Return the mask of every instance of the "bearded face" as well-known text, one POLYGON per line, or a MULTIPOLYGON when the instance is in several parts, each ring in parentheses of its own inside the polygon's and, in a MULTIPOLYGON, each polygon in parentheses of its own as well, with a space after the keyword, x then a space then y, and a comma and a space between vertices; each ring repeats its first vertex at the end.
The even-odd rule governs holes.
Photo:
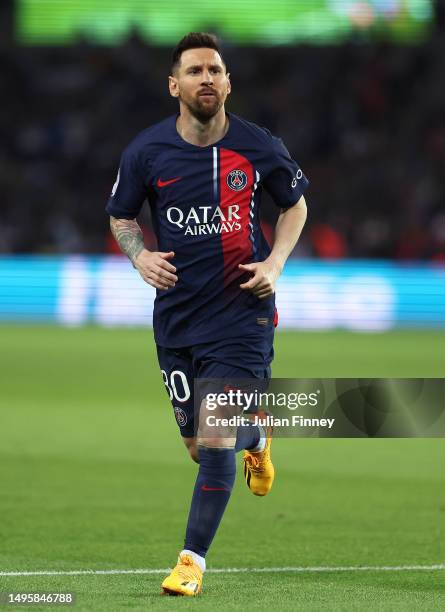
POLYGON ((212 117, 216 115, 223 105, 226 97, 214 90, 207 87, 201 90, 193 96, 189 96, 186 94, 180 94, 179 98, 183 104, 187 107, 191 114, 202 123, 209 121, 212 117))
POLYGON ((190 114, 203 123, 208 122, 222 107, 230 91, 230 80, 220 56, 215 50, 204 48, 186 50, 182 53, 180 64, 174 77, 170 77, 170 92, 174 97, 178 97, 181 103, 189 110, 190 114))

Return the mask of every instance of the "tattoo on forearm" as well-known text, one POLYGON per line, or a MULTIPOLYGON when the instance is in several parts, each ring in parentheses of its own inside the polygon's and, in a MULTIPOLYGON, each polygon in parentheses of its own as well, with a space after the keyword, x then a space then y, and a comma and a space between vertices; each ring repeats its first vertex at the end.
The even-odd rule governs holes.
POLYGON ((113 234, 123 253, 125 253, 134 264, 135 260, 144 248, 143 235, 141 229, 135 220, 118 219, 110 216, 110 226, 113 234))

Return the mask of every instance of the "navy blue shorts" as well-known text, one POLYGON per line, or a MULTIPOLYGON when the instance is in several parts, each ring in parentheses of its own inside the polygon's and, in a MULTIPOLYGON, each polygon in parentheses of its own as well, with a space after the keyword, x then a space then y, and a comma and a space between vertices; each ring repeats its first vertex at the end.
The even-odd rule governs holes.
POLYGON ((177 349, 166 348, 157 345, 158 359, 166 389, 172 404, 176 420, 182 436, 188 438, 195 436, 195 406, 194 385, 195 379, 217 379, 229 383, 234 379, 255 379, 267 382, 270 378, 271 373, 270 364, 273 358, 273 331, 265 337, 253 337, 233 338, 177 349))

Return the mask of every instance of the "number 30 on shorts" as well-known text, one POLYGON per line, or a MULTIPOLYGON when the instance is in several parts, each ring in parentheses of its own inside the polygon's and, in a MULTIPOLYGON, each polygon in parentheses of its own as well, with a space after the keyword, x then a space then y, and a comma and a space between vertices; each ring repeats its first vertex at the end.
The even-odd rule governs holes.
POLYGON ((179 402, 185 402, 189 399, 191 394, 188 382, 184 372, 177 370, 173 370, 170 375, 170 380, 165 370, 161 370, 163 378, 170 400, 174 399, 179 402))

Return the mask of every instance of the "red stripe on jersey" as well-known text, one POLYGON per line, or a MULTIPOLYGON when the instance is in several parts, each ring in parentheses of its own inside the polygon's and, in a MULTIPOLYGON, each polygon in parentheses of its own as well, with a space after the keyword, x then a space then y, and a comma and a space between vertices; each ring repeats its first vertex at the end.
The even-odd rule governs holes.
MULTIPOLYGON (((246 158, 231 150, 221 148, 220 153, 219 175, 220 181, 220 207, 229 229, 232 224, 239 224, 241 228, 221 233, 221 238, 224 261, 224 286, 231 284, 236 279, 240 279, 243 275, 237 266, 241 263, 250 263, 252 259, 252 243, 250 238, 251 232, 249 225, 251 219, 249 215, 254 179, 254 169, 252 165, 246 158), (228 183, 229 174, 238 169, 247 176, 246 186, 238 191, 231 188, 228 183)), ((234 185, 241 184, 239 178, 235 176, 234 185)))
POLYGON ((278 311, 276 307, 275 306, 274 312, 274 316, 273 323, 274 327, 276 327, 278 326, 278 322, 279 318, 278 315, 278 311))

